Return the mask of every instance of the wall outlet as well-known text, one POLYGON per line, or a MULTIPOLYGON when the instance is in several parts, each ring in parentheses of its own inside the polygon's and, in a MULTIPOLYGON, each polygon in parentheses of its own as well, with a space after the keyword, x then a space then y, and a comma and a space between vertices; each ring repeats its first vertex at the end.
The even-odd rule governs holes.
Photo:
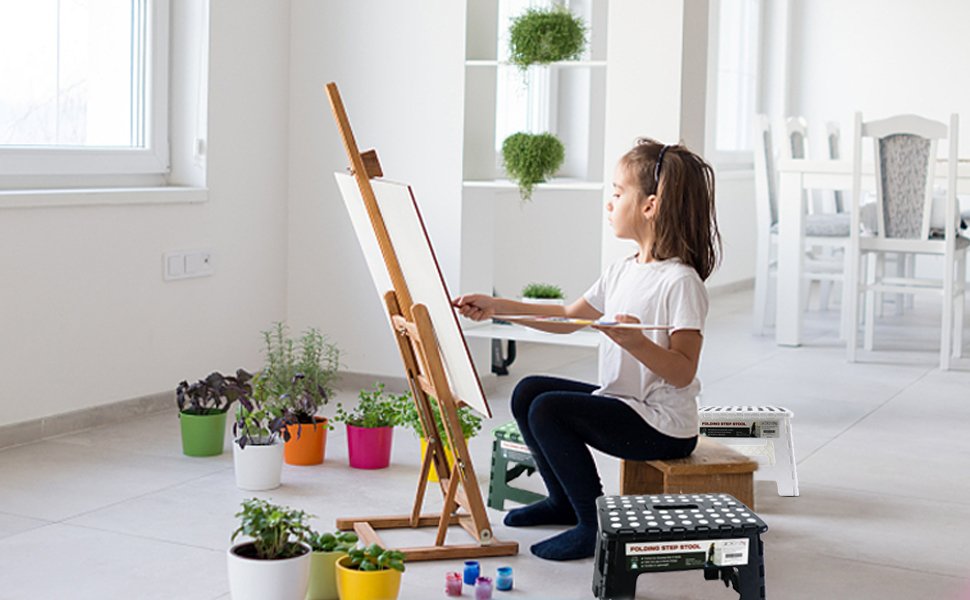
POLYGON ((208 276, 214 274, 213 251, 208 250, 201 250, 174 252, 165 253, 163 257, 163 279, 172 280, 208 276))

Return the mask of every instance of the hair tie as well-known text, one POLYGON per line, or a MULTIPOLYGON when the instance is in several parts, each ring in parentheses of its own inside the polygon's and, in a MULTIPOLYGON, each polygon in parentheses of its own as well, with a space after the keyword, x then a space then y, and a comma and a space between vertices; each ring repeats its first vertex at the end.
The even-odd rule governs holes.
POLYGON ((663 158, 665 153, 670 147, 669 145, 664 145, 661 149, 658 155, 657 161, 655 167, 655 187, 659 190, 659 179, 661 166, 663 158))

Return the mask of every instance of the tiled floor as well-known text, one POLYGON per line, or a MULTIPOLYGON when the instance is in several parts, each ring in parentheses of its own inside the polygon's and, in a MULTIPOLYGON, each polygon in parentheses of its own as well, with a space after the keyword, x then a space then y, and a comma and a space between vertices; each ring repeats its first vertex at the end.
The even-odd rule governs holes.
MULTIPOLYGON (((970 359, 959 360, 952 372, 937 370, 938 327, 933 306, 921 303, 904 317, 884 317, 877 332, 878 352, 862 354, 862 363, 847 365, 837 334, 837 312, 808 312, 802 348, 782 348, 750 333, 750 291, 713 297, 701 371, 704 405, 773 404, 791 408, 801 497, 778 497, 771 482, 756 484, 757 512, 771 528, 766 535, 767 598, 786 600, 834 598, 963 600, 970 595, 970 469, 970 359)), ((204 460, 182 456, 175 411, 0 451, 0 599, 150 599, 209 600, 229 597, 225 556, 240 501, 253 495, 234 487, 231 452, 204 460)), ((330 433, 325 464, 314 467, 284 467, 282 488, 256 495, 311 512, 319 529, 330 530, 336 517, 408 513, 418 475, 418 442, 405 432, 397 431, 391 468, 377 472, 349 469, 344 435, 338 430, 330 433)), ((501 525, 502 513, 488 509, 498 539, 519 541, 519 555, 481 561, 487 573, 504 564, 513 565, 517 590, 495 598, 591 598, 592 559, 558 564, 530 555, 527 546, 554 533, 554 528, 512 530, 501 525)), ((496 416, 470 445, 480 481, 486 494, 490 452, 489 428, 508 420, 508 395, 517 378, 535 371, 588 379, 596 377, 593 350, 522 343, 510 376, 501 379, 489 399, 496 416)), ((638 599, 734 599, 737 594, 692 572, 645 574, 638 581, 638 599)), ((401 599, 443 598, 444 572, 460 569, 460 561, 410 563, 402 581, 401 599)), ((431 529, 384 536, 391 544, 433 544, 431 529)), ((607 494, 618 492, 616 460, 598 455, 607 494)), ((441 505, 436 490, 430 490, 426 511, 441 505)), ((465 542, 465 532, 455 528, 448 539, 465 542)), ((357 395, 348 389, 344 402, 357 395)))

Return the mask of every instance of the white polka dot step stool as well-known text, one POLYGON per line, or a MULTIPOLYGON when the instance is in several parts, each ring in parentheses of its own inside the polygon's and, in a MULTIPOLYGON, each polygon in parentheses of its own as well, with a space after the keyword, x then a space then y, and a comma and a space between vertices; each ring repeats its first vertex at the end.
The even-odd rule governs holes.
POLYGON ((704 406, 699 408, 700 433, 715 440, 760 463, 754 477, 758 479, 776 481, 779 496, 799 496, 791 425, 792 411, 781 407, 767 406, 704 406))
POLYGON ((635 598, 638 575, 672 571, 703 569, 704 579, 731 584, 740 595, 739 600, 764 600, 766 596, 764 545, 760 536, 769 529, 759 516, 728 494, 664 494, 660 495, 604 496, 597 499, 598 535, 594 559, 593 594, 600 600, 626 600, 635 598))

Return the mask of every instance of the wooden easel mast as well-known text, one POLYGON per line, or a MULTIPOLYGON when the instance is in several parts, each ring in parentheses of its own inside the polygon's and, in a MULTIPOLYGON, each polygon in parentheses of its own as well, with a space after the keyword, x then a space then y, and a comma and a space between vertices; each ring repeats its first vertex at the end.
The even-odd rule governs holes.
POLYGON ((394 289, 383 296, 396 337, 427 445, 415 499, 410 515, 337 519, 337 528, 343 530, 353 529, 366 544, 377 543, 385 547, 375 529, 438 526, 435 546, 401 548, 409 561, 510 555, 518 553, 517 542, 501 542, 494 539, 457 411, 460 400, 453 397, 427 306, 413 303, 369 179, 383 175, 375 151, 359 152, 336 84, 331 82, 326 87, 332 110, 394 289), (439 484, 445 503, 440 514, 420 514, 432 464, 439 475, 439 484), (449 526, 458 524, 468 531, 478 543, 470 544, 444 545, 449 526), (445 428, 439 433, 433 414, 431 402, 436 402, 445 428), (455 464, 451 466, 444 450, 442 434, 455 452, 455 464))

